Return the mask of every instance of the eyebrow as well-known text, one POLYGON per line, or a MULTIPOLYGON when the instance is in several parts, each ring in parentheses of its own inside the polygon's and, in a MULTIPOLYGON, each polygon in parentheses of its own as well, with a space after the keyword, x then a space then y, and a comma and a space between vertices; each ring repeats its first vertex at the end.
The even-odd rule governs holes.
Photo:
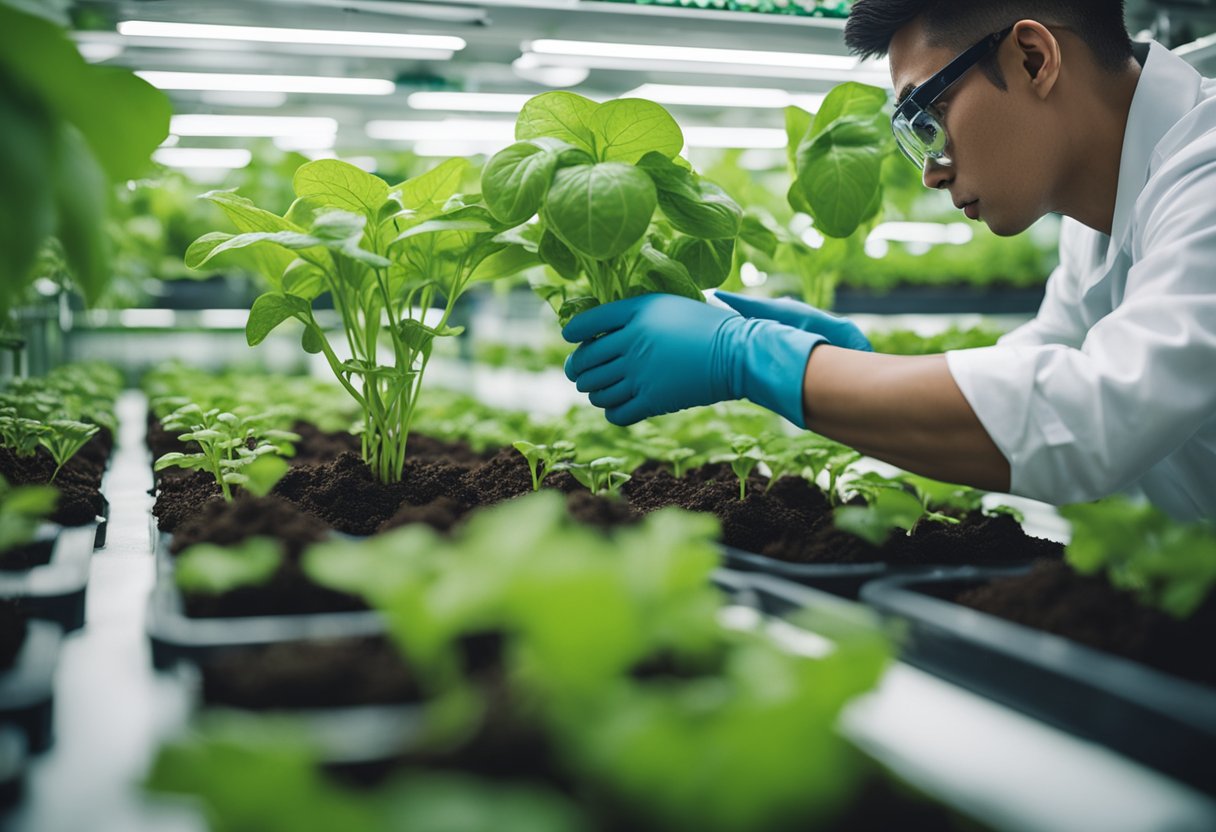
POLYGON ((902 90, 899 94, 896 101, 896 107, 900 106, 909 95, 916 90, 916 85, 909 83, 902 90))

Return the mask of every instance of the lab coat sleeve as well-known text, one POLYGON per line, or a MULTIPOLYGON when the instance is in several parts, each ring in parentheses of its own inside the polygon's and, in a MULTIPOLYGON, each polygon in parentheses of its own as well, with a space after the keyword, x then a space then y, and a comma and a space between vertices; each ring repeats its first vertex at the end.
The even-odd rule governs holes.
POLYGON ((1061 228, 1059 264, 1048 278, 1044 299, 1035 318, 999 339, 999 344, 1028 346, 1050 344, 1062 344, 1073 347, 1080 347, 1085 337, 1086 327, 1080 313, 1079 269, 1074 262, 1078 247, 1089 243, 1085 228, 1072 220, 1065 220, 1061 228))
POLYGON ((1140 228, 1122 302, 1092 327, 1079 348, 1061 344, 1004 343, 990 348, 947 353, 948 366, 965 397, 1011 467, 1011 492, 1058 505, 1096 499, 1130 486, 1155 464, 1188 440, 1216 411, 1216 162, 1209 162, 1182 175, 1153 177, 1140 203, 1154 206, 1135 220, 1140 228))

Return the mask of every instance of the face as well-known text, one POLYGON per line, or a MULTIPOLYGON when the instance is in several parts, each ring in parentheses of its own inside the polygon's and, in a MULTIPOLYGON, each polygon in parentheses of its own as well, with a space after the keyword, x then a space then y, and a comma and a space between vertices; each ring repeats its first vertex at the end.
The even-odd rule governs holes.
MULTIPOLYGON (((1015 41, 1016 30, 1000 45, 997 55, 1009 90, 1003 91, 994 85, 979 65, 972 69, 934 104, 932 110, 944 126, 948 139, 946 151, 950 166, 927 160, 924 172, 925 187, 948 190, 956 206, 961 206, 969 218, 982 220, 999 236, 1017 235, 1051 210, 1049 193, 1057 152, 1049 138, 1053 133, 1042 98, 1031 90, 1032 79, 1023 67, 1022 54, 1015 41)), ((930 46, 918 21, 902 29, 891 42, 889 56, 895 90, 899 94, 928 80, 963 50, 930 46)))

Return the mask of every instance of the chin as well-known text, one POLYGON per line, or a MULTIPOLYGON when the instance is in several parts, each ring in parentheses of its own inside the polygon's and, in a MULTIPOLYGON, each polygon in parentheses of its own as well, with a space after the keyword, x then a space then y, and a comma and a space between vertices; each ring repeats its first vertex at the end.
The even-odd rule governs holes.
POLYGON ((1034 224, 1035 219, 1021 219, 1002 216, 989 216, 983 215, 981 219, 995 235, 1003 237, 1011 237, 1021 234, 1034 224))

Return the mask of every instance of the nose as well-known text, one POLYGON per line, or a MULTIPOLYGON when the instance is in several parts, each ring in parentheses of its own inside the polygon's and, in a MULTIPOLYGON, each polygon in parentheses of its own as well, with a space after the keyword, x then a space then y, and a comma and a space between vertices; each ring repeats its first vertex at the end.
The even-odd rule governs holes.
POLYGON ((936 159, 926 158, 923 173, 923 182, 926 188, 938 190, 948 187, 952 179, 950 167, 939 163, 936 159))

